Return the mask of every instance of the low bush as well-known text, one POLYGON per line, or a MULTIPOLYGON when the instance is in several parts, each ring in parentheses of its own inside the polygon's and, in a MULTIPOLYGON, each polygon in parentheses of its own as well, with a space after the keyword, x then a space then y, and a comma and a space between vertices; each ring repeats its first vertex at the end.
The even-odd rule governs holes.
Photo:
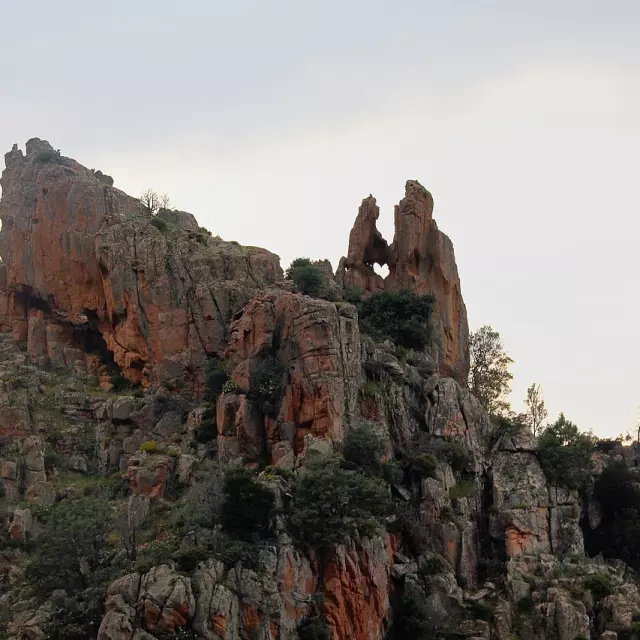
POLYGON ((466 467, 469 461, 469 456, 467 451, 462 444, 454 441, 446 440, 436 440, 432 450, 438 460, 449 463, 454 472, 462 472, 466 467))
POLYGON ((355 305, 357 305, 361 302, 363 291, 358 287, 351 287, 346 289, 343 295, 345 301, 355 305))
POLYGON ((391 505, 387 487, 380 480, 366 476, 358 472, 345 470, 340 465, 341 461, 338 457, 322 456, 312 462, 307 463, 307 467, 299 474, 292 491, 293 497, 291 505, 290 520, 301 542, 313 548, 319 549, 330 548, 358 535, 364 537, 375 534, 379 529, 381 519, 388 515, 391 505))
POLYGON ((264 415, 276 417, 282 400, 284 367, 279 362, 276 356, 271 355, 261 358, 252 360, 250 367, 249 392, 248 397, 257 405, 264 415))
POLYGON ((600 574, 596 574, 586 577, 583 581, 583 587, 592 593, 596 601, 613 594, 614 590, 614 585, 611 577, 607 574, 602 573, 600 574))
POLYGON ((593 439, 590 435, 581 433, 576 426, 565 418, 564 414, 560 414, 559 418, 554 424, 547 426, 538 439, 537 451, 544 472, 548 480, 553 484, 565 486, 570 489, 577 489, 585 487, 590 478, 593 465, 591 457, 593 450, 593 439))
POLYGON ((384 442, 374 431, 370 425, 366 424, 349 431, 346 435, 343 446, 343 454, 346 462, 351 463, 360 469, 373 475, 380 475, 382 467, 382 459, 384 452, 384 442))
POLYGON ((223 487, 223 499, 221 509, 221 519, 224 529, 233 537, 248 542, 270 536, 275 506, 275 498, 273 492, 259 481, 252 472, 244 468, 230 469, 225 475, 223 487))
POLYGON ((158 442, 151 440, 145 442, 141 444, 139 449, 141 452, 152 453, 157 453, 160 449, 158 442))
POLYGON ((298 258, 293 260, 286 272, 286 278, 293 281, 295 286, 298 291, 306 295, 313 296, 319 296, 323 287, 323 272, 316 266, 314 266, 308 258, 298 258))
POLYGON ((438 461, 436 457, 431 453, 423 453, 409 458, 408 463, 410 471, 419 476, 425 478, 435 478, 437 469, 438 461))
POLYGON ((461 480, 454 486, 450 490, 450 497, 454 500, 458 500, 472 497, 474 494, 475 487, 473 482, 468 480, 461 480))
POLYGON ((431 319, 435 301, 434 297, 426 295, 420 296, 409 291, 377 292, 360 303, 359 308, 359 317, 362 331, 370 335, 377 340, 391 339, 397 346, 421 350, 431 341, 431 319))
POLYGON ((215 406, 218 397, 222 392, 225 384, 228 380, 228 375, 224 369, 221 361, 217 358, 212 358, 207 365, 206 376, 205 399, 210 404, 215 406))
POLYGON ((35 163, 40 163, 44 164, 51 163, 55 163, 60 164, 62 159, 60 150, 46 150, 40 152, 36 155, 34 159, 35 163))
POLYGON ((420 563, 418 571, 419 571, 420 575, 426 576, 439 575, 447 572, 451 570, 450 564, 441 556, 434 554, 427 557, 420 563))

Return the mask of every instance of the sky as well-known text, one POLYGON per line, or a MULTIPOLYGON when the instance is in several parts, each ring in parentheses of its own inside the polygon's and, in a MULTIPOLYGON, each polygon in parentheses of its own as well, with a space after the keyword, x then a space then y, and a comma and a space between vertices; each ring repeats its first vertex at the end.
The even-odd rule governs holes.
POLYGON ((561 412, 584 429, 609 438, 634 428, 640 416, 639 261, 640 220, 637 191, 640 162, 640 2, 636 0, 323 0, 233 0, 112 0, 100 3, 75 0, 16 2, 0 0, 0 150, 35 136, 48 140, 64 154, 113 176, 117 187, 138 196, 147 186, 169 194, 175 207, 193 212, 201 224, 226 239, 265 247, 280 255, 284 267, 297 256, 330 259, 334 267, 347 249, 349 231, 362 199, 372 193, 381 207, 379 228, 390 242, 393 236, 393 206, 403 197, 405 180, 417 179, 433 193, 437 224, 453 241, 471 328, 490 323, 499 333, 514 362, 512 403, 519 411, 528 384, 540 383, 552 420, 561 412))

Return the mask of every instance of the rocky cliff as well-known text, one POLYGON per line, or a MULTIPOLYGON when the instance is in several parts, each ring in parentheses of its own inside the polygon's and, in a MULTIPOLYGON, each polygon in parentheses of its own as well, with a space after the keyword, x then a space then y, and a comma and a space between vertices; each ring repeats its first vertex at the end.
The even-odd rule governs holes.
POLYGON ((345 287, 358 289, 366 294, 378 291, 405 289, 421 294, 432 294, 436 300, 436 321, 440 335, 439 349, 440 353, 439 371, 465 382, 469 368, 468 322, 451 240, 439 230, 433 217, 434 202, 430 193, 415 180, 406 182, 405 196, 395 208, 394 220, 395 232, 392 245, 388 245, 375 226, 380 213, 375 199, 371 195, 363 201, 350 235, 347 257, 341 260, 338 270, 338 280, 345 287), (374 271, 373 264, 389 266, 389 275, 384 279, 374 271))
POLYGON ((583 539, 597 526, 598 506, 545 478, 532 435, 518 426, 494 425, 476 398, 455 378, 468 367, 466 317, 450 241, 434 226, 431 195, 414 181, 396 211, 396 237, 389 247, 376 230, 376 200, 364 200, 338 275, 339 289, 358 286, 365 294, 401 288, 434 295, 442 348, 410 349, 361 333, 357 307, 331 294, 324 299, 302 295, 283 279, 276 255, 209 236, 188 213, 166 210, 154 215, 115 187, 110 179, 58 154, 46 142, 31 140, 25 153, 10 151, 2 180, 0 383, 0 630, 11 638, 91 638, 121 640, 179 637, 218 640, 373 640, 409 638, 458 638, 575 640, 580 637, 630 637, 640 606, 635 576, 624 564, 586 556, 583 539), (372 271, 372 263, 390 264, 386 282, 372 271), (373 528, 366 514, 381 513, 373 528), (301 505, 304 490, 316 497, 301 505), (303 527, 315 517, 315 531, 303 527))
POLYGON ((200 228, 192 214, 176 211, 162 211, 155 217, 137 201, 105 182, 103 176, 54 151, 49 143, 34 138, 27 143, 25 155, 16 147, 5 156, 6 167, 2 175, 0 251, 4 264, 0 280, 4 293, 0 306, 4 327, 28 342, 30 356, 42 357, 93 373, 112 359, 128 380, 146 386, 168 382, 198 397, 203 385, 206 357, 224 348, 230 320, 258 290, 283 278, 277 256, 265 250, 222 241, 200 228))

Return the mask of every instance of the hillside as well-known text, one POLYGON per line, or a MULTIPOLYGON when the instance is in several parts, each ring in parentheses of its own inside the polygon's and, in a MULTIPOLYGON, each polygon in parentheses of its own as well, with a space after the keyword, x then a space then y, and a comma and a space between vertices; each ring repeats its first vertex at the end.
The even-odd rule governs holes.
POLYGON ((620 486, 633 493, 637 448, 594 444, 594 470, 583 484, 556 484, 532 434, 518 423, 494 419, 468 390, 469 329, 452 242, 435 224, 431 193, 411 179, 395 212, 395 235, 390 245, 375 228, 380 211, 371 195, 363 201, 336 274, 327 262, 298 261, 285 277, 276 254, 211 235, 189 212, 151 209, 116 188, 113 179, 61 155, 46 141, 31 139, 24 153, 15 146, 5 157, 0 208, 0 484, 2 495, 0 638, 122 640, 179 637, 218 640, 358 640, 456 638, 575 640, 579 638, 634 638, 640 631, 640 595, 634 570, 634 546, 612 558, 611 547, 636 535, 612 528, 613 511, 597 473, 622 467, 620 486), (386 280, 375 273, 373 263, 390 267, 386 280))

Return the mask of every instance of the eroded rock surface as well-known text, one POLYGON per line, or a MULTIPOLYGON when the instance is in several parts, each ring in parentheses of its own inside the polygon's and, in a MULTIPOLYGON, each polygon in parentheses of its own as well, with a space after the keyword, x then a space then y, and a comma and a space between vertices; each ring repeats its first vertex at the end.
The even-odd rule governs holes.
POLYGON ((430 193, 416 181, 411 180, 406 183, 405 196, 395 208, 394 220, 395 230, 393 243, 389 246, 375 226, 380 212, 374 197, 370 196, 363 201, 350 236, 347 257, 341 260, 337 276, 339 282, 345 287, 359 288, 364 294, 385 290, 408 289, 416 293, 433 295, 436 300, 436 323, 441 337, 439 370, 443 374, 465 381, 469 369, 468 322, 451 240, 439 230, 433 218, 433 199, 430 193), (384 279, 373 271, 375 263, 389 266, 389 275, 384 279))

